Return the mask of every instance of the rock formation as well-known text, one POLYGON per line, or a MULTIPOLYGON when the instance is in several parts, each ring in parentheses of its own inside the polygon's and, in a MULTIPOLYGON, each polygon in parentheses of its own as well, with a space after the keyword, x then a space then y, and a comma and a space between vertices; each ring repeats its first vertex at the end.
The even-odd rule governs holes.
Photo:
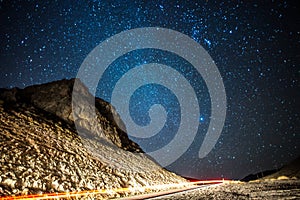
POLYGON ((300 179, 300 157, 298 157, 298 158, 289 163, 278 169, 268 170, 261 172, 259 172, 255 174, 251 174, 242 179, 241 181, 246 181, 246 182, 260 179, 261 180, 271 180, 290 179, 300 179))
POLYGON ((296 159, 284 166, 276 172, 269 175, 265 176, 262 178, 263 180, 286 179, 300 179, 300 157, 299 157, 296 159))
MULTIPOLYGON (((106 189, 126 187, 134 187, 168 183, 184 182, 185 179, 163 169, 144 154, 139 146, 128 138, 127 134, 119 126, 123 124, 113 107, 108 103, 98 98, 95 99, 96 116, 89 116, 90 111, 95 107, 80 107, 80 99, 76 108, 79 109, 73 117, 72 110, 72 98, 73 86, 75 79, 52 82, 45 84, 32 86, 22 89, 0 89, 0 196, 11 195, 74 191, 98 189, 106 189), (78 123, 80 129, 84 130, 86 137, 79 136, 73 121, 78 123)), ((81 85, 74 93, 88 100, 93 98, 85 86, 81 85)))

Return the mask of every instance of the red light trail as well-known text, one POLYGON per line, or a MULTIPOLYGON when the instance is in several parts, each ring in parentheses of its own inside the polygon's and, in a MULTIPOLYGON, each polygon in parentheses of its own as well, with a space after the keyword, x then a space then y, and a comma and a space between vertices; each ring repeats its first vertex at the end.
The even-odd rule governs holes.
POLYGON ((93 195, 110 195, 115 193, 136 192, 141 192, 141 193, 146 191, 149 192, 155 190, 162 190, 178 188, 195 186, 196 185, 217 184, 233 182, 229 180, 207 180, 205 181, 198 181, 182 183, 172 184, 168 184, 149 186, 130 188, 105 189, 99 190, 75 191, 73 192, 51 193, 37 194, 24 195, 16 196, 9 196, 0 198, 2 200, 32 200, 37 199, 41 200, 46 199, 70 198, 75 197, 81 197, 93 195))

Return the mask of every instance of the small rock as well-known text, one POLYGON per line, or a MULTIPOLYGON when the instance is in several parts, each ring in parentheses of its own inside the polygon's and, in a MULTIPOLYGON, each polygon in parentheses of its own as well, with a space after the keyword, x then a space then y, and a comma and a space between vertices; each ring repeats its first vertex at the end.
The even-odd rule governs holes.
POLYGON ((7 178, 9 179, 6 179, 2 182, 3 184, 8 186, 13 189, 15 188, 15 186, 16 180, 14 180, 7 178))

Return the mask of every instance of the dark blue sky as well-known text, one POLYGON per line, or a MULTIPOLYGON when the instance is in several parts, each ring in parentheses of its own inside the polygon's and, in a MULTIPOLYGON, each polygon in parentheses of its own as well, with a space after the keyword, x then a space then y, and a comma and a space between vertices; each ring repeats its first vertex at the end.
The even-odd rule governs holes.
MULTIPOLYGON (((67 78, 75 77, 81 64, 90 51, 106 39, 122 31, 136 28, 152 26, 168 28, 186 34, 203 46, 214 60, 223 78, 227 96, 227 115, 224 129, 217 144, 211 153, 203 159, 198 159, 198 152, 205 133, 205 127, 199 131, 194 142, 188 151, 177 161, 166 168, 183 175, 198 178, 210 178, 222 176, 228 178, 241 178, 246 175, 263 170, 276 168, 299 156, 300 141, 299 130, 300 118, 299 114, 300 38, 300 8, 296 1, 244 1, 228 2, 204 0, 192 2, 182 1, 100 1, 96 0, 74 1, 28 1, 2 0, 0 4, 0 25, 1 51, 0 58, 1 76, 0 87, 22 87, 67 78)), ((112 65, 118 66, 129 65, 130 67, 149 62, 158 62, 160 57, 166 57, 164 64, 172 65, 176 69, 190 69, 188 63, 172 54, 151 50, 133 52, 112 65)), ((132 101, 132 110, 137 109, 136 120, 143 124, 143 116, 138 116, 152 103, 161 102, 165 106, 171 105, 170 112, 178 112, 174 98, 170 92, 158 86, 150 86, 139 89, 134 95, 144 94, 152 91, 165 94, 162 98, 148 99, 144 107, 134 107, 138 104, 132 101)), ((203 99, 199 104, 203 110, 202 123, 209 123, 210 102, 202 79, 196 75, 190 80, 200 92, 198 97, 203 99)), ((145 149, 157 149, 171 138, 162 132, 159 136, 150 141, 137 140, 145 149)), ((175 113, 167 122, 166 133, 172 133, 178 125, 178 117, 175 113)), ((100 82, 97 95, 108 100, 111 93, 103 93, 100 82)), ((112 81, 120 75, 120 69, 110 72, 112 81)))

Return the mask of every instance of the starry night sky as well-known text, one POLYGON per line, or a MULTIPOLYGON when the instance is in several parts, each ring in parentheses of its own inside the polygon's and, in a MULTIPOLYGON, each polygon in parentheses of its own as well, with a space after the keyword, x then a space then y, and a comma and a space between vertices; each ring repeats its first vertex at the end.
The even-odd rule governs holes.
MULTIPOLYGON (((125 30, 149 26, 169 28, 188 35, 204 47, 216 63, 224 82, 227 98, 227 116, 223 131, 215 147, 206 158, 198 159, 198 152, 209 122, 210 104, 209 96, 204 81, 196 74, 192 75, 190 82, 198 90, 197 97, 202 100, 198 103, 202 112, 199 121, 203 124, 189 150, 178 160, 167 168, 179 174, 196 178, 241 178, 251 173, 277 168, 299 156, 300 94, 299 86, 300 66, 300 7, 296 1, 233 1, 228 2, 203 0, 193 2, 179 1, 130 1, 116 0, 111 2, 96 0, 66 1, 30 1, 0 0, 0 29, 1 46, 0 60, 1 74, 0 87, 23 87, 62 79, 75 77, 81 64, 90 51, 106 39, 125 30)), ((162 103, 170 114, 163 131, 149 140, 134 139, 146 150, 155 150, 169 141, 178 127, 178 114, 179 110, 176 106, 176 98, 168 89, 158 85, 146 85, 135 92, 130 109, 134 112, 133 119, 140 124, 146 124, 149 120, 144 114, 153 103, 162 103), (144 99, 138 97, 151 92, 153 98, 148 98, 141 106, 137 106, 144 99)), ((111 87, 104 87, 115 82, 126 70, 145 63, 156 62, 172 66, 183 74, 187 71, 193 71, 192 67, 183 59, 173 54, 156 50, 147 49, 130 52, 113 63, 107 77, 98 85, 97 96, 110 101, 111 87)))

